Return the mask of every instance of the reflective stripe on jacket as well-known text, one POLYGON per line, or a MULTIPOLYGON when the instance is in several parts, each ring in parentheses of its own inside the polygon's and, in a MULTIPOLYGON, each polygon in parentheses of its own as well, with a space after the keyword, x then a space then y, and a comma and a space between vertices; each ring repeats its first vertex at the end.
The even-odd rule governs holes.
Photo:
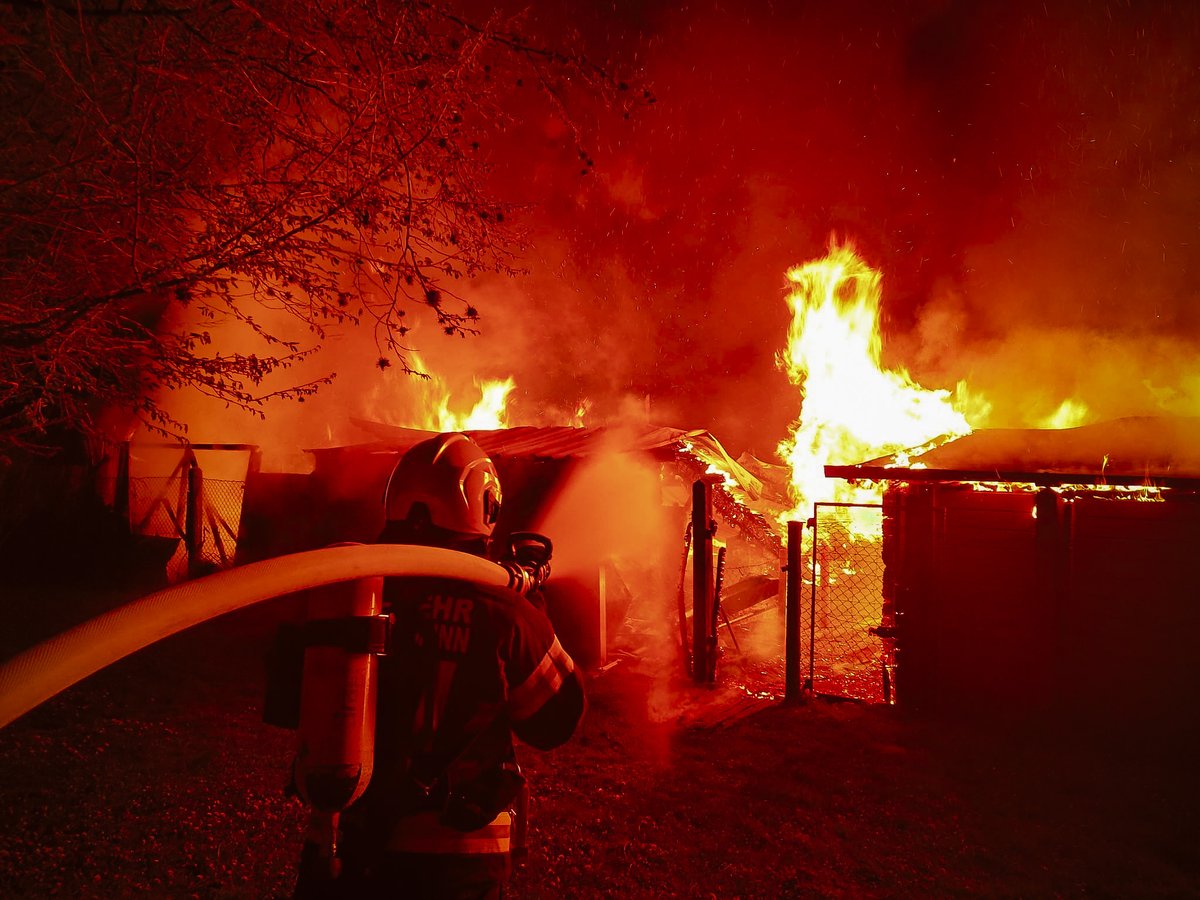
POLYGON ((534 670, 518 685, 512 687, 509 696, 509 705, 512 718, 518 722, 527 719, 539 711, 561 688, 565 678, 574 671, 574 662, 562 647, 556 635, 550 647, 543 656, 534 670))
POLYGON ((404 817, 394 827, 387 846, 388 851, 397 852, 441 854, 501 854, 510 852, 512 817, 508 811, 503 811, 489 824, 475 831, 463 832, 439 823, 437 811, 428 811, 404 817))

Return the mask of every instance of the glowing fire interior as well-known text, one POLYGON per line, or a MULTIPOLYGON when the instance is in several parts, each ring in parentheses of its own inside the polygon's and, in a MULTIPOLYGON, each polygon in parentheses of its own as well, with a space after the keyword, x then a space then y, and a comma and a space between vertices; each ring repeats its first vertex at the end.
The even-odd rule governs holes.
MULTIPOLYGON (((876 485, 853 485, 823 476, 825 464, 849 464, 970 433, 971 427, 946 390, 928 390, 915 383, 904 369, 885 369, 881 362, 880 312, 880 273, 869 267, 849 245, 834 245, 826 257, 794 268, 787 273, 791 288, 787 299, 793 315, 780 363, 804 397, 800 417, 777 451, 791 472, 791 506, 778 521, 810 517, 814 501, 878 503, 881 488, 876 485)), ((414 427, 440 431, 506 428, 511 424, 508 402, 515 387, 514 379, 476 381, 480 398, 469 407, 453 395, 444 378, 430 371, 418 354, 411 355, 411 364, 423 377, 421 405, 414 427)), ((583 401, 572 424, 582 425, 588 403, 583 401)))
MULTIPOLYGON (((898 465, 910 465, 905 451, 918 453, 972 431, 963 409, 987 409, 960 384, 955 392, 923 388, 903 369, 883 366, 880 326, 881 275, 861 259, 851 245, 834 243, 826 256, 787 271, 790 289, 786 298, 792 313, 785 349, 778 362, 801 392, 802 408, 789 436, 776 450, 790 472, 790 507, 778 516, 778 523, 811 518, 814 502, 877 504, 881 500, 882 484, 826 478, 825 465, 850 465, 892 454, 898 465)), ((501 429, 513 425, 509 402, 516 386, 514 378, 477 380, 478 400, 454 396, 445 379, 430 370, 418 354, 411 354, 411 365, 422 376, 420 409, 410 426, 437 431, 501 429)), ((1086 405, 1069 399, 1041 423, 1043 427, 1060 428, 1074 426, 1089 417, 1086 405)), ((582 427, 591 402, 582 400, 570 424, 582 427)), ((735 483, 730 474, 711 467, 730 485, 735 483)))
POLYGON ((880 274, 865 264, 849 245, 834 245, 827 257, 794 268, 786 274, 792 287, 787 298, 793 314, 786 350, 779 360, 792 382, 800 387, 803 397, 802 410, 789 438, 779 445, 778 453, 790 468, 793 506, 779 520, 809 518, 814 501, 879 502, 879 486, 856 486, 824 477, 825 464, 852 464, 919 445, 944 436, 949 439, 969 433, 972 427, 955 407, 947 390, 928 390, 915 383, 904 369, 886 369, 882 367, 879 322, 880 274))

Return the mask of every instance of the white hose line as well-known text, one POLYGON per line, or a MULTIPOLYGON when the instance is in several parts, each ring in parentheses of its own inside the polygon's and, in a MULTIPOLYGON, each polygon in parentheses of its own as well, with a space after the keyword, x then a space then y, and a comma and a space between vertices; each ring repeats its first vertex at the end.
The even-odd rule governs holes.
POLYGON ((446 549, 407 545, 372 544, 329 547, 264 560, 173 586, 98 616, 21 653, 0 666, 0 728, 89 675, 150 644, 212 618, 278 596, 341 581, 373 576, 441 577, 463 580, 486 586, 508 586, 510 574, 502 567, 479 557, 446 549))

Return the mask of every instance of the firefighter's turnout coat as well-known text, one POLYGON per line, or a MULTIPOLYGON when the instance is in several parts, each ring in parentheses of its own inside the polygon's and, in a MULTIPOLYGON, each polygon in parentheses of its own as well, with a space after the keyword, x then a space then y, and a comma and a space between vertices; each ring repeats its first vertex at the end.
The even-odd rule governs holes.
POLYGON ((380 664, 374 775, 363 797, 344 814, 343 849, 349 859, 364 853, 367 860, 399 854, 451 854, 459 857, 456 865, 475 863, 507 874, 515 831, 525 823, 513 821, 524 782, 516 765, 513 735, 539 749, 551 749, 569 740, 584 712, 584 684, 570 656, 563 649, 548 618, 530 600, 514 592, 443 579, 390 579, 385 589, 385 610, 393 617, 388 652, 380 664))

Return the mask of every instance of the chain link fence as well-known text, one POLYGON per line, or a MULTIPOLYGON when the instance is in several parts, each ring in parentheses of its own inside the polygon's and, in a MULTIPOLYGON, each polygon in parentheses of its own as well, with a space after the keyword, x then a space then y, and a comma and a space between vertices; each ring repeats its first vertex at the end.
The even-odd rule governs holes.
POLYGON ((182 467, 177 473, 167 476, 132 477, 128 480, 128 512, 131 531, 139 535, 177 540, 178 544, 166 567, 168 579, 173 582, 210 570, 230 567, 234 564, 245 486, 242 480, 202 479, 202 496, 197 507, 196 532, 189 549, 188 526, 189 481, 182 467))
POLYGON ((205 479, 202 528, 203 536, 200 552, 201 559, 207 564, 217 568, 226 568, 233 565, 244 496, 245 485, 244 481, 205 479))
POLYGON ((183 539, 185 535, 185 523, 187 503, 187 479, 179 475, 167 476, 130 478, 128 484, 128 504, 130 525, 134 533, 154 537, 183 539))
POLYGON ((808 645, 808 682, 815 693, 873 702, 891 702, 892 642, 883 619, 884 562, 882 557, 883 527, 882 508, 878 505, 817 503, 814 509, 808 603, 801 603, 801 636, 808 645))

